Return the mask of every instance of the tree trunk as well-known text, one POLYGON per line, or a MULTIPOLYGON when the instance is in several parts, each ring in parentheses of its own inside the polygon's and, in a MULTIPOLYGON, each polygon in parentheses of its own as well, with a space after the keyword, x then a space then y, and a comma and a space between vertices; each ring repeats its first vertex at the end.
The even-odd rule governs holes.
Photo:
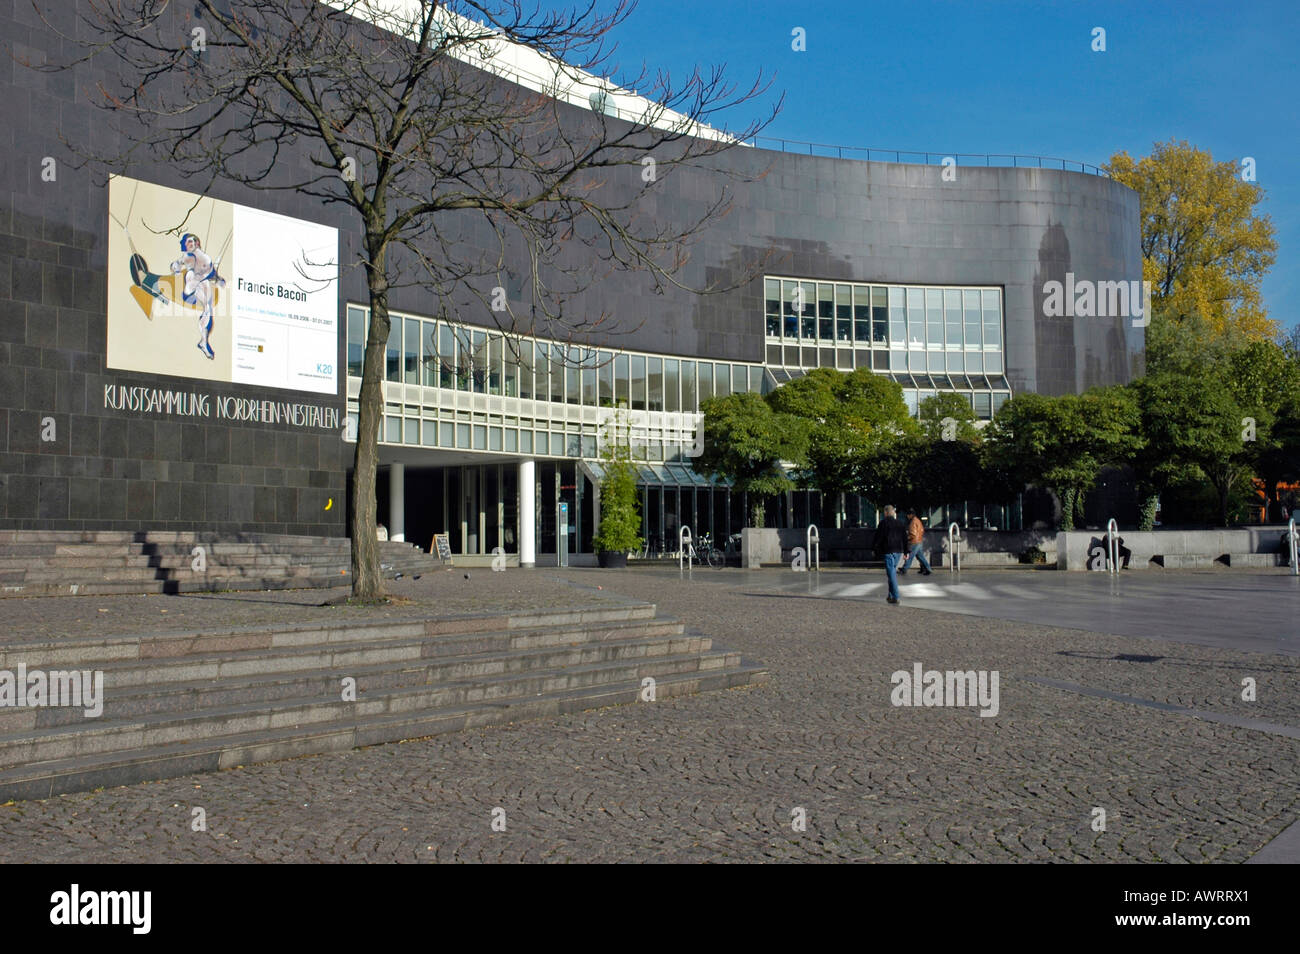
POLYGON ((371 314, 363 362, 354 468, 352 537, 351 541, 353 598, 360 600, 378 600, 384 596, 381 577, 377 532, 377 504, 376 493, 379 431, 383 416, 383 388, 385 353, 391 321, 387 310, 387 280, 384 272, 385 247, 367 237, 367 245, 370 261, 368 279, 371 314))

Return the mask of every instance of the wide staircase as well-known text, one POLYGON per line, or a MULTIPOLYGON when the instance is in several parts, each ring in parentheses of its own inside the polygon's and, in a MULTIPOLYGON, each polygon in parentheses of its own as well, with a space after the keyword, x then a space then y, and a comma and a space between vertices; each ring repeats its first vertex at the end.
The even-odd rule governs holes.
MULTIPOLYGON (((0 531, 0 597, 200 592, 325 587, 351 584, 350 542, 345 538, 252 534, 215 534, 176 532, 16 531, 0 531)), ((381 572, 385 577, 412 576, 440 568, 440 560, 409 544, 389 541, 380 543, 381 572)))
POLYGON ((86 670, 102 672, 102 713, 93 718, 82 706, 0 708, 0 800, 34 798, 356 747, 624 703, 649 704, 677 695, 763 682, 767 674, 735 653, 714 649, 708 636, 684 632, 683 624, 658 617, 651 603, 612 603, 598 607, 467 615, 437 619, 242 629, 220 632, 68 637, 5 642, 0 650, 0 670, 17 671, 86 670))

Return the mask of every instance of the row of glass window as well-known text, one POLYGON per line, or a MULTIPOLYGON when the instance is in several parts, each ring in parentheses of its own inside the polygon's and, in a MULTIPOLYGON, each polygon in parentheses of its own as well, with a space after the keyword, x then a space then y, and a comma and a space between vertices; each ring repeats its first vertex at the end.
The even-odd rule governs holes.
MULTIPOLYGON (((699 402, 710 397, 763 389, 763 367, 758 365, 691 360, 600 350, 505 336, 499 333, 393 314, 386 351, 385 379, 392 382, 590 407, 612 407, 621 403, 633 410, 698 413, 699 402)), ((368 321, 366 309, 348 307, 348 375, 360 378, 368 321)))
POLYGON ((1000 288, 930 288, 819 282, 789 279, 765 278, 766 335, 770 339, 868 344, 873 347, 943 351, 1002 351, 1002 313, 1000 288))
POLYGON ((951 373, 958 374, 967 373, 997 375, 1004 373, 1002 351, 924 350, 899 346, 886 349, 869 349, 859 345, 853 348, 818 347, 769 341, 767 345, 767 364, 772 367, 810 369, 822 366, 849 372, 859 367, 870 368, 878 372, 920 373, 937 374, 951 373))

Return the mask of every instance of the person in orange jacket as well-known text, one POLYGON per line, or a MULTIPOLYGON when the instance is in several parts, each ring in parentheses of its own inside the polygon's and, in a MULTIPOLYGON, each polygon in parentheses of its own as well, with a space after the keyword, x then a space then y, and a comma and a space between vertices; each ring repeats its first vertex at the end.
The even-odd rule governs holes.
POLYGON ((909 549, 907 556, 898 572, 905 574, 913 556, 917 559, 921 568, 921 575, 930 575, 932 571, 923 553, 924 526, 915 511, 909 510, 907 514, 907 542, 909 549))

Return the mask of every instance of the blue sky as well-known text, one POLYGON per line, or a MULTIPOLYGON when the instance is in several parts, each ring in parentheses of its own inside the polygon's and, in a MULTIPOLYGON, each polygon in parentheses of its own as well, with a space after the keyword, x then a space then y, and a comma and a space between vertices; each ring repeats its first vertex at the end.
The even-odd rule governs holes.
MULTIPOLYGON (((1205 0, 893 0, 812 0, 803 4, 768 0, 644 0, 616 33, 616 61, 635 76, 643 62, 684 79, 695 65, 725 65, 731 80, 747 89, 759 70, 776 79, 763 104, 786 94, 783 110, 765 135, 842 145, 952 153, 1016 153, 1062 157, 1100 165, 1121 149, 1136 157, 1148 155, 1153 143, 1182 138, 1222 160, 1253 156, 1279 245, 1276 263, 1263 283, 1265 306, 1284 327, 1300 323, 1300 137, 1296 129, 1300 94, 1300 0, 1220 2, 1205 0), (1106 29, 1106 52, 1092 51, 1092 29, 1106 29), (806 30, 806 52, 791 50, 793 28, 806 30)), ((767 112, 752 104, 725 116, 726 125, 740 129, 767 112)))

